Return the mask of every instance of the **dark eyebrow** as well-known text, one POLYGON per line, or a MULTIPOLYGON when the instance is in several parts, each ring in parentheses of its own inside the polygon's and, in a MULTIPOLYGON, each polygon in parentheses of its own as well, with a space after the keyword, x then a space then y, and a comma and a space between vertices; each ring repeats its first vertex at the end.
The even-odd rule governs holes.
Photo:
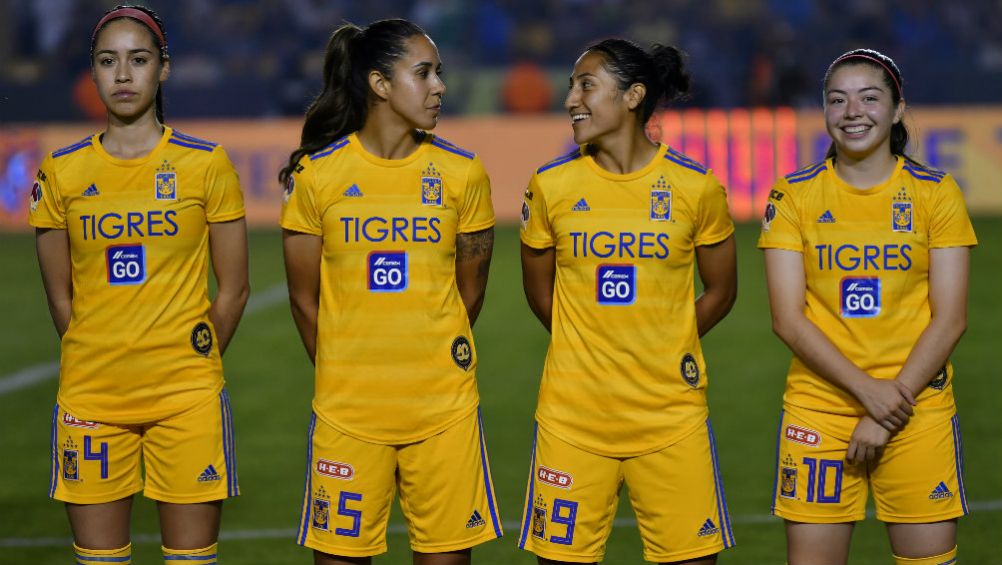
POLYGON ((574 83, 572 82, 576 79, 580 80, 586 77, 594 77, 596 76, 592 73, 588 72, 584 72, 579 74, 575 77, 573 75, 569 78, 569 82, 574 83))
MULTIPOLYGON (((143 53, 147 53, 152 54, 153 52, 152 50, 145 48, 139 48, 135 49, 132 49, 127 52, 130 54, 143 53)), ((113 50, 107 49, 103 49, 96 52, 95 51, 95 55, 107 53, 114 55, 118 53, 113 50)))
MULTIPOLYGON (((870 90, 875 90, 879 92, 884 92, 884 89, 878 86, 868 86, 858 90, 857 92, 864 92, 870 90)), ((843 95, 847 93, 840 89, 829 89, 827 93, 828 94, 838 93, 843 95)))
POLYGON ((412 68, 418 69, 419 68, 429 68, 433 67, 433 62, 423 61, 412 66, 412 68))

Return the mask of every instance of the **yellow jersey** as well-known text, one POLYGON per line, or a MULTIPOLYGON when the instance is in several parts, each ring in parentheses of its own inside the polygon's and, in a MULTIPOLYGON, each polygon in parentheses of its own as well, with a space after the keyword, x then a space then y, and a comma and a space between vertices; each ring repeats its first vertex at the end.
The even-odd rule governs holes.
POLYGON ((106 153, 97 134, 45 156, 30 194, 29 222, 33 227, 67 230, 70 247, 73 293, 70 324, 62 339, 58 402, 71 414, 85 420, 126 424, 149 422, 177 414, 218 393, 224 383, 221 362, 209 313, 208 278, 208 223, 240 219, 245 213, 237 174, 223 149, 214 143, 194 138, 165 127, 160 141, 148 155, 134 159, 118 159, 106 153))
POLYGON ((618 175, 602 169, 583 147, 540 168, 529 183, 522 209, 521 242, 536 249, 556 248, 556 267, 552 312, 552 335, 543 370, 536 417, 541 426, 582 449, 605 456, 624 457, 653 452, 675 442, 696 427, 705 426, 707 374, 696 325, 694 279, 695 247, 722 242, 735 230, 728 212, 725 190, 710 171, 684 155, 661 144, 654 159, 640 170, 618 175))
POLYGON ((488 178, 479 157, 428 133, 413 153, 404 159, 385 160, 367 152, 353 133, 300 160, 285 188, 281 224, 284 229, 322 237, 321 282, 317 331, 314 409, 318 417, 342 432, 362 440, 384 444, 400 444, 422 440, 444 430, 476 409, 478 402, 475 375, 477 360, 467 313, 455 280, 456 234, 485 230, 495 223, 488 178))
MULTIPOLYGON (((883 184, 863 190, 848 185, 837 176, 829 158, 778 180, 768 200, 758 247, 802 252, 806 282, 805 314, 849 360, 873 378, 895 379, 918 339, 931 320, 928 282, 930 249, 976 245, 976 239, 960 189, 949 175, 899 157, 893 173, 883 184)), ((816 374, 794 355, 788 374, 784 402, 796 407, 845 416, 862 416, 866 411, 852 395, 816 374)), ((949 361, 917 398, 916 417, 933 413, 949 418, 955 409, 952 387, 953 368, 949 361)))

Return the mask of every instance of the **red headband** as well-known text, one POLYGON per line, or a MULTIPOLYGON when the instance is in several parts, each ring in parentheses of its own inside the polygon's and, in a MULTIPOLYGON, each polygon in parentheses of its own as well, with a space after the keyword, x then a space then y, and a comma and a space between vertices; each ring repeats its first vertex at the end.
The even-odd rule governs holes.
POLYGON ((116 18, 127 17, 138 21, 150 29, 159 40, 162 50, 166 50, 166 41, 164 36, 159 27, 151 16, 145 12, 136 8, 127 7, 111 11, 102 18, 95 27, 92 36, 92 42, 96 37, 98 31, 109 21, 116 18))
POLYGON ((869 60, 878 64, 887 71, 888 74, 892 79, 897 89, 899 96, 903 96, 901 87, 895 75, 887 65, 882 61, 874 57, 860 53, 849 54, 836 59, 831 66, 832 68, 839 63, 845 60, 853 58, 861 58, 869 60))

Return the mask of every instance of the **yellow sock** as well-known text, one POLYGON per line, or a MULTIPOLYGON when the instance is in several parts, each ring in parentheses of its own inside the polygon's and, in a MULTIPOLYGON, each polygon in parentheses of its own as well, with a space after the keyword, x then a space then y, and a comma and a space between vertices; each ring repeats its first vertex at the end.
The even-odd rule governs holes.
POLYGON ((180 550, 161 547, 166 565, 216 565, 217 561, 217 548, 218 544, 216 543, 201 549, 180 550))
POLYGON ((121 548, 109 550, 84 549, 74 544, 74 550, 77 565, 131 565, 131 543, 121 548))
POLYGON ((957 545, 954 548, 943 554, 935 556, 920 558, 905 558, 894 555, 896 565, 957 565, 957 545))

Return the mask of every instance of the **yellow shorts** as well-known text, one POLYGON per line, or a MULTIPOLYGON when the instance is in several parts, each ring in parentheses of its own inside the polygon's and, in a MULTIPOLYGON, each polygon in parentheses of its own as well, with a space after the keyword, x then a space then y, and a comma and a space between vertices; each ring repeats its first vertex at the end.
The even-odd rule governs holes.
POLYGON ((204 403, 183 413, 149 424, 127 425, 79 420, 57 405, 54 409, 51 436, 52 464, 49 496, 57 500, 79 504, 105 503, 128 497, 142 490, 147 498, 172 503, 196 503, 222 499, 240 494, 237 479, 232 420, 228 396, 225 389, 204 403), (145 485, 140 467, 141 461, 145 471, 145 485))
POLYGON ((891 438, 878 461, 867 464, 852 464, 845 460, 849 438, 858 418, 818 413, 788 408, 782 414, 777 444, 773 513, 787 520, 809 523, 836 523, 864 520, 868 490, 872 488, 878 520, 899 523, 928 523, 956 518, 968 513, 964 489, 961 437, 957 416, 911 434, 891 438))
POLYGON ((388 445, 369 443, 342 433, 313 415, 309 430, 306 484, 297 540, 299 544, 329 554, 348 557, 374 556, 386 551, 386 528, 395 489, 399 489, 401 507, 407 523, 412 549, 417 552, 436 553, 465 549, 502 536, 502 526, 493 488, 480 416, 479 410, 444 431, 419 442, 403 445, 388 445))
POLYGON ((711 555, 735 544, 719 472, 712 427, 708 421, 675 444, 654 453, 628 458, 611 458, 590 453, 563 441, 537 424, 519 546, 546 559, 573 562, 595 562, 603 560, 606 541, 611 531, 622 485, 626 483, 644 546, 644 559, 655 562, 678 561, 711 555))

